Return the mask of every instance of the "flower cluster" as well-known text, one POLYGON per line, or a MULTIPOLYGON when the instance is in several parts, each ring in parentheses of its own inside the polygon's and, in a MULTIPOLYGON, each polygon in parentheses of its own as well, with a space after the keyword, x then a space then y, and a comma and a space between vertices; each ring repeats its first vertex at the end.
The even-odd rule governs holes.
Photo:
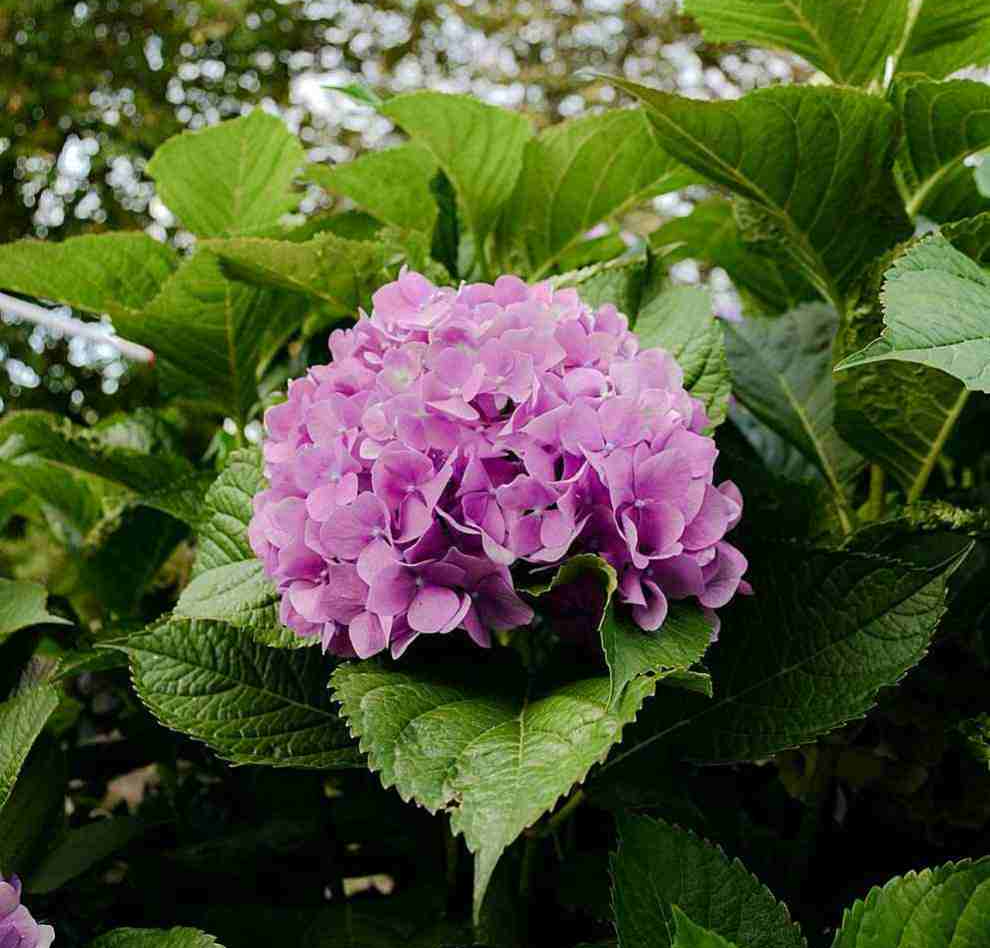
POLYGON ((666 618, 667 600, 694 597, 709 610, 725 605, 740 587, 747 561, 723 536, 739 520, 743 500, 731 481, 714 486, 715 443, 702 433, 709 423, 701 403, 686 393, 679 365, 662 349, 641 350, 625 319, 611 304, 590 310, 573 289, 556 290, 506 275, 488 283, 441 289, 412 271, 375 293, 372 314, 330 336, 331 364, 315 366, 288 387, 288 400, 266 412, 265 468, 270 487, 257 496, 249 534, 253 549, 281 590, 281 620, 301 635, 317 637, 333 653, 366 657, 387 648, 399 656, 417 636, 463 628, 478 645, 488 646, 491 632, 527 624, 533 612, 517 595, 509 567, 520 561, 546 568, 574 552, 597 552, 618 570, 621 596, 643 629, 657 629, 666 618))
POLYGON ((21 904, 21 882, 15 875, 6 880, 0 874, 0 948, 50 948, 54 941, 55 936, 54 929, 48 925, 38 925, 26 907, 21 904))

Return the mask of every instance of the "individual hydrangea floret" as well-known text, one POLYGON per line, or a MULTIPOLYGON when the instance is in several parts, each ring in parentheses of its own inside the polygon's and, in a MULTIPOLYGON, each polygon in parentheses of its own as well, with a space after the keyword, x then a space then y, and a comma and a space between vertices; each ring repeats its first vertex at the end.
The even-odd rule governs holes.
POLYGON ((21 883, 16 875, 6 878, 0 874, 0 948, 50 948, 55 938, 54 929, 49 925, 39 925, 25 906, 21 904, 21 883))
POLYGON ((300 635, 316 637, 333 654, 364 658, 388 648, 398 657, 418 636, 464 630, 478 645, 489 646, 491 634, 530 623, 533 611, 517 594, 511 569, 545 570, 575 552, 597 552, 617 570, 620 596, 643 629, 656 630, 665 620, 669 599, 694 599, 709 611, 725 605, 745 583, 746 559, 723 537, 740 519, 743 498, 732 482, 712 483, 716 451, 703 405, 684 390, 682 372, 672 356, 660 349, 641 350, 624 317, 610 304, 592 311, 574 291, 503 276, 491 284, 436 287, 419 273, 406 272, 373 295, 373 314, 330 336, 331 364, 315 366, 289 385, 287 401, 267 410, 264 456, 269 488, 257 495, 249 534, 253 549, 281 592, 281 620, 300 635))

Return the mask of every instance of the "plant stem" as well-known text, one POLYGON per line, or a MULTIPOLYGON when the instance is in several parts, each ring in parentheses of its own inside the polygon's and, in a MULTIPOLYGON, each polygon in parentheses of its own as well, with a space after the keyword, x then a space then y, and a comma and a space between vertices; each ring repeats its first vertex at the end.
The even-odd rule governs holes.
POLYGON ((586 798, 584 792, 579 788, 566 802, 562 808, 548 820, 544 835, 555 833, 572 815, 581 805, 586 798))
POLYGON ((868 506, 868 516, 871 521, 879 520, 884 516, 886 508, 885 500, 886 486, 886 477, 884 469, 880 465, 872 464, 870 468, 870 488, 868 506))

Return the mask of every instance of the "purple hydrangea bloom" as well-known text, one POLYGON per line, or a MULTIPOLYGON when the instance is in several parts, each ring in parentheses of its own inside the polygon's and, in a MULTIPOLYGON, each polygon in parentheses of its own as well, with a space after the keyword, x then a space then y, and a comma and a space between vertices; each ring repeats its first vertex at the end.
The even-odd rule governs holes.
POLYGON ((662 626, 670 599, 694 599, 712 615, 739 591, 748 592, 745 557, 724 538, 741 517, 742 497, 733 483, 713 484, 716 449, 703 406, 686 391, 678 363, 662 349, 641 350, 624 317, 611 304, 592 311, 573 289, 556 290, 506 275, 489 284, 437 287, 416 272, 406 272, 373 295, 373 314, 330 336, 331 362, 290 383, 287 401, 267 411, 264 456, 269 488, 257 495, 249 535, 253 549, 282 592, 281 621, 338 655, 366 657, 388 648, 397 657, 419 636, 463 630, 478 645, 489 646, 492 633, 528 624, 534 613, 516 592, 510 566, 524 562, 543 569, 576 552, 593 552, 605 558, 619 574, 619 595, 645 630, 662 626))
POLYGON ((26 907, 21 904, 21 883, 16 875, 6 879, 0 874, 0 948, 50 948, 54 941, 55 935, 54 929, 48 925, 38 925, 26 907))

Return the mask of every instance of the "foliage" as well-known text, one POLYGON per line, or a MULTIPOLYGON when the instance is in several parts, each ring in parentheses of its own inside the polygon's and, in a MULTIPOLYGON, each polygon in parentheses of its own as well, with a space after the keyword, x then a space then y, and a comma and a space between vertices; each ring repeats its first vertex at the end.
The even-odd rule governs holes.
POLYGON ((616 79, 636 103, 539 129, 526 117, 467 96, 424 91, 363 100, 405 135, 403 143, 332 167, 312 162, 285 122, 261 110, 167 140, 146 165, 162 201, 196 240, 178 248, 131 230, 0 244, 0 290, 112 316, 116 330, 157 353, 144 404, 85 425, 42 411, 8 413, 0 429, 0 872, 21 874, 34 917, 55 924, 60 945, 183 948, 257 945, 608 945, 674 948, 800 948, 834 931, 834 948, 980 944, 989 924, 986 673, 990 667, 990 453, 986 444, 990 291, 986 196, 968 158, 988 146, 985 84, 944 76, 985 59, 980 2, 689 2, 685 5, 712 41, 785 47, 823 72, 814 83, 758 90, 734 101, 704 102, 616 79), (751 592, 712 616, 675 601, 659 631, 645 631, 628 610, 622 576, 593 552, 516 573, 533 624, 498 636, 487 654, 451 635, 424 635, 404 657, 330 658, 291 631, 247 530, 279 440, 257 447, 265 410, 280 403, 286 383, 325 361, 327 333, 350 322, 405 266, 456 287, 512 271, 624 311, 642 347, 663 346, 681 363, 685 387, 707 408, 721 476, 737 482, 746 506, 733 538, 748 558, 751 592), (703 184, 706 196, 691 212, 626 245, 622 222, 658 195, 703 184), (678 262, 722 267, 740 295, 743 319, 718 320, 710 290, 676 284, 678 262), (295 212, 312 181, 353 204, 302 221, 295 212))

